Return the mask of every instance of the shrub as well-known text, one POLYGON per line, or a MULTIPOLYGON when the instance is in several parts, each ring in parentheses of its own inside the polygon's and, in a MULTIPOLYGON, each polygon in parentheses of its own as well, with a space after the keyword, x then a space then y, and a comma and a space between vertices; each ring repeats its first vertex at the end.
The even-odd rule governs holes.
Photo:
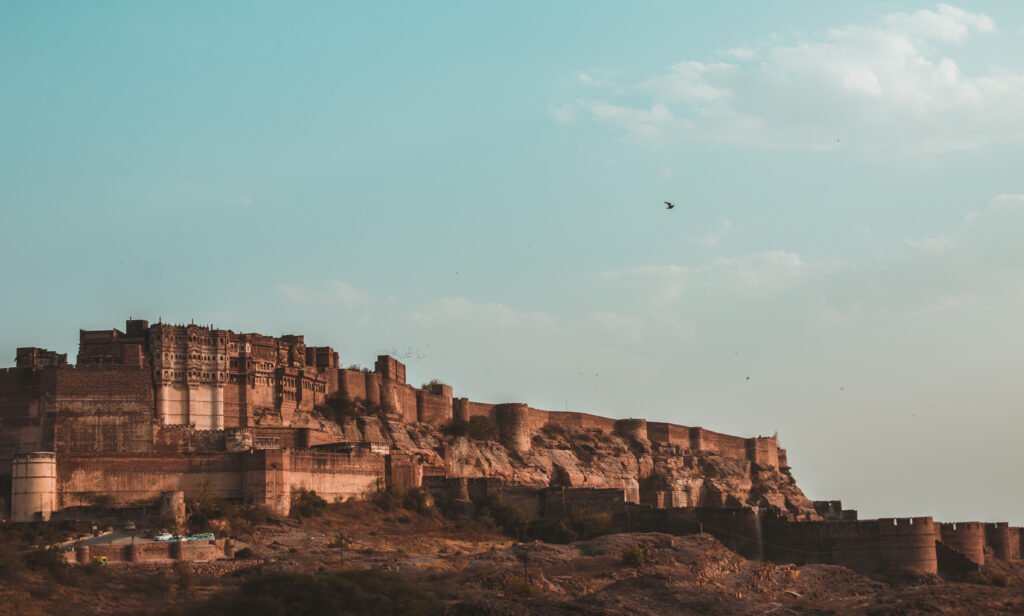
POLYGON ((971 571, 965 575, 964 580, 967 583, 981 585, 988 585, 1002 587, 1006 587, 1009 581, 1006 575, 996 572, 984 573, 980 571, 971 571))
POLYGON ((29 551, 24 557, 24 563, 27 568, 34 571, 44 571, 53 574, 64 570, 69 565, 64 553, 55 548, 46 548, 29 551))
POLYGON ((434 509, 435 504, 434 499, 430 492, 421 487, 408 490, 403 500, 403 506, 407 509, 423 514, 428 513, 434 509))
POLYGON ((514 597, 526 597, 532 594, 534 589, 533 586, 528 579, 523 577, 514 576, 505 580, 502 585, 502 589, 506 595, 514 597))
POLYGON ((487 498, 480 504, 479 511, 481 516, 489 516, 503 532, 518 539, 523 539, 531 524, 531 520, 523 511, 516 507, 496 500, 492 498, 487 498))
POLYGON ((220 593, 198 607, 193 613, 203 616, 321 616, 325 614, 360 614, 417 616, 440 613, 442 607, 439 601, 404 579, 389 573, 375 570, 347 570, 331 574, 309 575, 294 573, 273 573, 258 575, 246 580, 239 589, 220 593))
POLYGON ((467 434, 471 439, 481 441, 495 441, 499 439, 499 430, 497 424, 490 417, 484 416, 474 416, 469 420, 467 428, 467 434))
POLYGON ((348 419, 355 419, 360 413, 360 406, 357 401, 354 401, 340 395, 329 397, 321 406, 316 407, 315 411, 319 413, 326 418, 339 424, 343 423, 348 419))
POLYGON ((294 517, 303 518, 315 517, 323 513, 326 509, 328 504, 326 500, 319 496, 316 491, 300 488, 292 493, 292 500, 291 513, 294 517))
POLYGON ((443 431, 446 435, 453 437, 462 437, 467 435, 469 430, 469 422, 456 418, 446 425, 444 426, 443 431))
POLYGON ((645 563, 645 552, 638 546, 631 546, 623 549, 621 555, 621 563, 624 565, 638 568, 643 566, 645 563))
POLYGON ((372 501, 377 507, 384 511, 391 511, 399 507, 402 501, 402 498, 397 489, 393 487, 384 487, 378 490, 374 495, 372 501))
POLYGON ((606 512, 592 512, 570 507, 560 518, 548 518, 533 525, 530 530, 531 535, 550 543, 569 543, 574 541, 590 539, 617 531, 610 515, 606 512))
POLYGON ((254 558, 254 553, 252 549, 248 547, 245 547, 240 549, 235 552, 235 559, 250 559, 254 558))

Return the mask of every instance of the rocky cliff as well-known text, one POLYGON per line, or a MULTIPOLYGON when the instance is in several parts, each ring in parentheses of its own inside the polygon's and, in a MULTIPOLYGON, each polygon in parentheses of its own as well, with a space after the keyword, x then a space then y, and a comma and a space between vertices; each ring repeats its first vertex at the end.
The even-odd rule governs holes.
POLYGON ((338 428, 347 440, 387 441, 395 452, 415 455, 427 464, 445 468, 449 477, 488 477, 519 485, 609 488, 623 488, 629 500, 659 503, 666 506, 736 507, 743 506, 773 506, 785 511, 817 518, 812 502, 803 494, 787 468, 779 469, 704 451, 695 452, 677 445, 653 443, 641 438, 626 438, 603 431, 549 426, 532 432, 530 450, 521 453, 506 448, 496 439, 448 435, 440 428, 420 423, 407 423, 393 416, 366 415, 341 421, 338 428))

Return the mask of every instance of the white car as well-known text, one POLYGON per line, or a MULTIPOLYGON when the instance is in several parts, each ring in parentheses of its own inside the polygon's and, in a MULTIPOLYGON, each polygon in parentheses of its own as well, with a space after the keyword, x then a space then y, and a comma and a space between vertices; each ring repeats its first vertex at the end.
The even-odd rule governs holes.
POLYGON ((170 533, 165 532, 161 532, 154 535, 153 539, 156 541, 168 541, 172 540, 174 536, 170 533))

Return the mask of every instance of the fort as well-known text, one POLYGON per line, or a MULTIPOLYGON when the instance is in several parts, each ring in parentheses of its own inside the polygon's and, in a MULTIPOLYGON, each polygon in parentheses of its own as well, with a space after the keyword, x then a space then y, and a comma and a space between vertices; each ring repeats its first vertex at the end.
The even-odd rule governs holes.
MULTIPOLYGON (((552 516, 576 507, 609 512, 630 528, 678 533, 709 532, 743 555, 780 562, 842 564, 858 569, 970 570, 989 559, 1020 560, 1024 533, 1003 523, 936 523, 931 517, 861 520, 838 501, 809 501, 798 488, 777 437, 737 437, 694 426, 539 409, 520 402, 485 403, 455 396, 452 386, 434 381, 418 388, 406 382, 406 367, 394 357, 379 355, 372 370, 342 368, 334 348, 307 346, 302 335, 265 336, 191 324, 175 325, 129 319, 123 330, 80 331, 77 361, 69 365, 66 355, 38 348, 17 348, 14 368, 0 369, 0 511, 15 523, 51 520, 102 499, 126 507, 182 493, 249 502, 287 516, 296 490, 313 490, 328 500, 366 499, 383 488, 426 488, 438 496, 471 503, 485 497, 506 501, 534 517, 552 516), (495 438, 471 442, 452 428, 477 422, 495 426, 495 438), (338 400, 370 412, 331 418, 323 411, 338 400)), ((124 551, 126 561, 146 557, 124 551)))

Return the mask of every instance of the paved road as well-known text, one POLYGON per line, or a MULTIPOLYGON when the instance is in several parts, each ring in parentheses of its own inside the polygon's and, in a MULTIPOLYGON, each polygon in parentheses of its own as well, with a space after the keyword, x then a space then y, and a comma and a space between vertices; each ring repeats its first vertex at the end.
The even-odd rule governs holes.
MULTIPOLYGON (((112 544, 115 545, 124 545, 132 543, 132 533, 121 530, 115 530, 113 532, 96 537, 91 537, 70 545, 74 546, 83 545, 85 546, 104 545, 112 544)), ((148 538, 142 537, 137 534, 134 540, 137 543, 147 543, 154 541, 148 538)))

